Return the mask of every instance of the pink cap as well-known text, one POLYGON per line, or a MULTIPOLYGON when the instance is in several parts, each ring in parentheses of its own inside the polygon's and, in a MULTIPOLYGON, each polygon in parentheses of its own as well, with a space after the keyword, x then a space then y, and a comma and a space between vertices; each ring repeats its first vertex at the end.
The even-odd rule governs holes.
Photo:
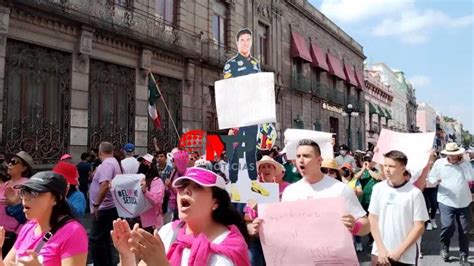
POLYGON ((209 170, 199 167, 192 167, 188 168, 184 176, 178 178, 172 183, 173 187, 180 187, 183 180, 190 180, 204 187, 211 187, 215 186, 220 188, 225 189, 226 182, 223 177, 220 176, 209 170))
POLYGON ((65 154, 61 156, 60 161, 68 159, 71 159, 73 157, 69 154, 65 154))

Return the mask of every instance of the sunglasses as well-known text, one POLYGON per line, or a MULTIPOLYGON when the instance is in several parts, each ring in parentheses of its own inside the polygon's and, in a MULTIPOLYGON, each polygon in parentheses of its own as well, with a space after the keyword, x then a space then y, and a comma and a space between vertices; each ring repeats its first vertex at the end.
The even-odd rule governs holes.
POLYGON ((26 197, 31 198, 36 198, 41 194, 46 192, 42 192, 38 191, 28 188, 23 188, 19 191, 19 195, 22 199, 26 197))
POLYGON ((21 162, 19 161, 21 160, 18 160, 14 158, 12 159, 8 162, 8 164, 12 165, 16 165, 21 162))

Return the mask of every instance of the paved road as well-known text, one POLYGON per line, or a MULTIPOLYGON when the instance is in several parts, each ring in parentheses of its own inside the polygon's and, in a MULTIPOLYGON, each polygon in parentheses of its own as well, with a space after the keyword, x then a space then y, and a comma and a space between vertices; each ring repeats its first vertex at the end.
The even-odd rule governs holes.
MULTIPOLYGON (((421 249, 424 257, 420 260, 420 264, 423 265, 435 266, 440 265, 459 265, 459 251, 458 238, 457 233, 453 236, 450 251, 450 257, 451 261, 450 263, 446 263, 441 259, 440 255, 440 244, 439 239, 440 227, 431 231, 425 231, 422 240, 421 249)), ((370 265, 370 250, 366 248, 367 236, 362 240, 364 240, 364 251, 358 254, 359 260, 361 262, 361 266, 365 266, 370 265)), ((474 236, 471 234, 470 243, 470 247, 469 262, 474 266, 474 236)), ((439 218, 438 216, 437 223, 439 227, 440 225, 439 218)))

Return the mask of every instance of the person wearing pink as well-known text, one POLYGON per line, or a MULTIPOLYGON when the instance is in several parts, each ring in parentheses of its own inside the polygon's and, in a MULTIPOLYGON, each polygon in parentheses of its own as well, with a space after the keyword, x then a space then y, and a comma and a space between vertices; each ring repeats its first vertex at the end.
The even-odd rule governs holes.
POLYGON ((143 164, 147 166, 148 168, 145 174, 145 178, 142 179, 141 183, 141 187, 144 194, 146 198, 150 203, 152 207, 144 213, 140 215, 141 225, 144 229, 152 233, 154 229, 159 229, 163 224, 163 220, 162 205, 165 191, 165 187, 162 180, 158 174, 157 164, 152 155, 148 154, 142 157, 144 158, 143 164))
POLYGON ((190 167, 184 176, 177 178, 172 185, 178 190, 178 207, 180 220, 165 225, 159 231, 155 230, 153 235, 135 225, 132 231, 125 221, 119 219, 114 222, 114 229, 112 233, 114 244, 120 254, 122 266, 128 266, 135 265, 135 255, 143 260, 140 265, 194 265, 245 266, 250 265, 247 250, 246 236, 248 236, 243 219, 237 211, 232 207, 229 195, 225 189, 226 182, 223 177, 201 167, 190 167))
POLYGON ((172 212, 176 219, 177 215, 177 193, 176 189, 172 185, 173 181, 180 177, 184 175, 186 171, 189 158, 189 154, 185 151, 179 150, 174 148, 171 154, 171 158, 173 165, 173 170, 169 178, 165 180, 165 184, 167 188, 169 194, 168 205, 167 203, 168 208, 167 212, 172 212))
POLYGON ((265 155, 257 163, 257 168, 259 180, 260 182, 271 183, 277 183, 279 186, 280 199, 284 190, 290 183, 283 181, 284 171, 285 171, 283 165, 282 165, 269 156, 265 155))
POLYGON ((33 160, 29 154, 23 151, 20 151, 9 160, 7 166, 7 172, 10 178, 11 179, 0 185, 0 226, 3 226, 6 231, 6 237, 2 255, 5 256, 14 244, 17 235, 21 227, 20 222, 12 216, 7 214, 7 209, 14 208, 19 215, 23 216, 22 211, 21 200, 17 189, 14 189, 15 186, 25 183, 31 175, 32 172, 33 160))
MULTIPOLYGON (((85 265, 87 260, 88 245, 87 234, 81 224, 72 218, 71 211, 66 200, 67 183, 65 179, 62 175, 49 171, 47 172, 40 172, 31 177, 28 181, 20 185, 16 185, 15 188, 20 190, 20 196, 24 207, 24 211, 28 221, 21 229, 13 248, 9 251, 3 262, 0 262, 0 266, 21 263, 21 265, 33 265, 54 266, 63 265, 74 266, 85 265), (47 233, 50 237, 48 238, 44 237, 47 233)), ((0 239, 1 244, 4 239, 0 239)))

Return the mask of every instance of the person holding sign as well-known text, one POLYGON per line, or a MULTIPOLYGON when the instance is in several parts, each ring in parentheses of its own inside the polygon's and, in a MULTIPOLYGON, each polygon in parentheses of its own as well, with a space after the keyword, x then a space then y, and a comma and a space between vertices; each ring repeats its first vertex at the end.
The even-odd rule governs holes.
POLYGON ((223 177, 201 167, 191 167, 186 171, 185 175, 174 180, 172 185, 178 190, 178 207, 180 220, 167 224, 160 229, 151 234, 135 225, 132 231, 126 221, 118 219, 113 224, 114 229, 111 234, 115 246, 120 254, 122 266, 136 265, 135 255, 143 260, 139 265, 171 265, 175 266, 184 265, 190 265, 249 266, 249 260, 246 241, 248 234, 243 219, 237 211, 232 207, 229 195, 225 189, 226 182, 223 177))
POLYGON ((326 175, 321 172, 321 166, 322 160, 320 147, 314 140, 304 139, 298 142, 296 160, 297 167, 303 178, 295 183, 288 186, 283 193, 282 201, 290 201, 301 200, 311 198, 323 198, 340 197, 344 198, 346 213, 341 219, 342 223, 355 235, 362 236, 369 233, 369 225, 366 213, 361 206, 354 192, 347 186, 343 183, 333 178, 326 175))
MULTIPOLYGON (((252 31, 247 28, 243 28, 236 34, 236 42, 238 50, 237 54, 226 62, 223 72, 225 79, 261 72, 261 69, 257 59, 251 56, 250 52, 252 47, 252 31)), ((245 143, 245 145, 251 145, 252 149, 248 152, 246 152, 246 167, 249 177, 252 181, 252 190, 258 193, 262 193, 266 190, 256 182, 257 177, 256 158, 256 141, 258 128, 257 125, 229 129, 229 135, 241 135, 250 136, 255 142, 251 143, 245 143)), ((236 151, 241 147, 236 147, 232 153, 230 160, 229 171, 229 178, 231 183, 235 183, 238 179, 238 171, 241 167, 239 165, 239 152, 236 151)), ((231 196, 234 201, 240 201, 240 195, 236 186, 232 184, 231 188, 231 196)))
POLYGON ((384 171, 386 179, 373 187, 372 198, 369 207, 369 218, 371 231, 375 241, 372 251, 372 265, 399 265, 401 262, 404 265, 416 265, 418 256, 419 249, 416 242, 423 235, 425 221, 429 220, 429 218, 422 192, 406 179, 407 166, 408 158, 404 153, 394 150, 384 154, 384 171))

